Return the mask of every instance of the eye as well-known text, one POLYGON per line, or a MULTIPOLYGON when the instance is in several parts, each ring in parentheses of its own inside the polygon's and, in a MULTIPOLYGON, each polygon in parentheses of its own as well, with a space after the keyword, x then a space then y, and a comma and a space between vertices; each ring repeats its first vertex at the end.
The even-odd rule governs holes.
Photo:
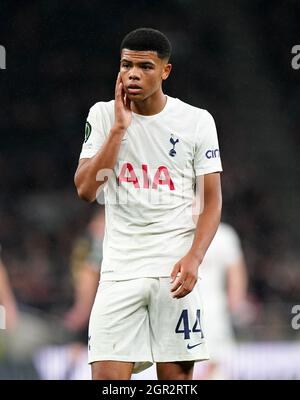
POLYGON ((121 68, 129 68, 129 64, 125 63, 124 62, 121 66, 123 67, 121 68))

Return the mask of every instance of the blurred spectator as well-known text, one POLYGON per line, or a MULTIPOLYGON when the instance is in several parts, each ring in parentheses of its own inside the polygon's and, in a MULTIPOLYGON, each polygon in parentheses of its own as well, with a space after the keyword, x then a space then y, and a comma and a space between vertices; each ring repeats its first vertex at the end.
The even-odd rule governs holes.
POLYGON ((95 295, 99 284, 101 263, 102 259, 102 242, 104 234, 105 224, 104 207, 97 206, 92 215, 84 233, 79 235, 74 241, 71 251, 71 257, 70 261, 74 292, 74 300, 71 306, 62 317, 62 322, 64 327, 69 333, 67 342, 60 346, 51 345, 45 346, 35 353, 34 359, 36 367, 42 379, 90 379, 90 370, 87 360, 88 328, 88 322, 95 295))
MULTIPOLYGON (((12 331, 16 329, 18 322, 18 309, 17 305, 16 300, 11 287, 6 269, 3 263, 0 258, 0 304, 3 308, 3 314, 1 314, 1 317, 4 317, 4 321, 0 321, 3 323, 3 328, 12 331)), ((1 252, 1 247, 0 250, 1 252)))
MULTIPOLYGON (((75 290, 75 297, 73 306, 68 311, 65 315, 65 326, 72 331, 86 331, 91 310, 99 282, 102 257, 102 242, 104 234, 105 219, 103 207, 98 207, 89 224, 84 235, 79 237, 74 244, 71 256, 71 263, 72 273, 75 290)), ((87 344, 87 335, 84 339, 87 344)))

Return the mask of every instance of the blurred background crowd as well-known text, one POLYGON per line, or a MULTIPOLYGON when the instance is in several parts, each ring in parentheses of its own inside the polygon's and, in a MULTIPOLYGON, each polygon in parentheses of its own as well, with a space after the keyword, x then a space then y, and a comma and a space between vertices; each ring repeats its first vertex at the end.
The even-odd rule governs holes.
MULTIPOLYGON (((36 339, 36 343, 62 344, 71 343, 80 331, 85 340, 84 322, 76 327, 72 325, 69 313, 76 301, 76 282, 74 270, 82 254, 78 248, 78 241, 88 235, 88 225, 100 206, 87 204, 78 199, 73 180, 84 135, 85 120, 89 109, 95 102, 112 100, 119 63, 119 46, 124 34, 137 27, 148 26, 163 30, 173 44, 173 71, 165 87, 166 93, 199 107, 208 109, 215 118, 218 131, 224 171, 222 179, 224 204, 223 219, 234 227, 239 235, 247 266, 249 284, 248 297, 253 315, 247 325, 235 326, 240 341, 299 341, 299 331, 291 327, 291 307, 300 302, 300 232, 299 184, 300 71, 292 68, 292 47, 300 43, 300 4, 297 0, 211 1, 181 0, 108 2, 92 0, 84 2, 65 0, 24 2, 2 0, 0 4, 0 44, 6 47, 6 70, 0 70, 0 232, 1 254, 18 308, 28 319, 27 324, 40 332, 41 340, 36 339)), ((9 348, 0 343, 0 361, 9 348)), ((7 377, 8 368, 1 368, 0 374, 7 377)))

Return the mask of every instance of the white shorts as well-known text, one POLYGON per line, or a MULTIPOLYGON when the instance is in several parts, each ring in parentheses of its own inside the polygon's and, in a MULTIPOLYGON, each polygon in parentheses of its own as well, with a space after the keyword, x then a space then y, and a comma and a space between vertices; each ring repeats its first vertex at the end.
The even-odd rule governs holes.
POLYGON ((162 278, 142 278, 119 281, 104 281, 100 282, 90 318, 89 329, 88 359, 90 363, 103 360, 112 360, 130 362, 135 362, 134 373, 140 372, 150 366, 155 362, 193 361, 207 360, 209 357, 203 331, 203 312, 198 283, 191 293, 183 298, 177 299, 172 298, 170 290, 170 277, 162 278))

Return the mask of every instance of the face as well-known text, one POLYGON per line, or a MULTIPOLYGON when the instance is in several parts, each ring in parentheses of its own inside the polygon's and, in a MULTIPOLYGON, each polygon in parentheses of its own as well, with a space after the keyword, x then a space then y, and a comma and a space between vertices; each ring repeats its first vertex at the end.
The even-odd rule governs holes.
POLYGON ((135 101, 142 101, 149 97, 161 89, 162 81, 168 78, 171 69, 171 64, 168 64, 166 60, 163 60, 158 57, 157 52, 149 51, 139 51, 123 49, 121 53, 120 72, 125 92, 130 100, 135 101))

